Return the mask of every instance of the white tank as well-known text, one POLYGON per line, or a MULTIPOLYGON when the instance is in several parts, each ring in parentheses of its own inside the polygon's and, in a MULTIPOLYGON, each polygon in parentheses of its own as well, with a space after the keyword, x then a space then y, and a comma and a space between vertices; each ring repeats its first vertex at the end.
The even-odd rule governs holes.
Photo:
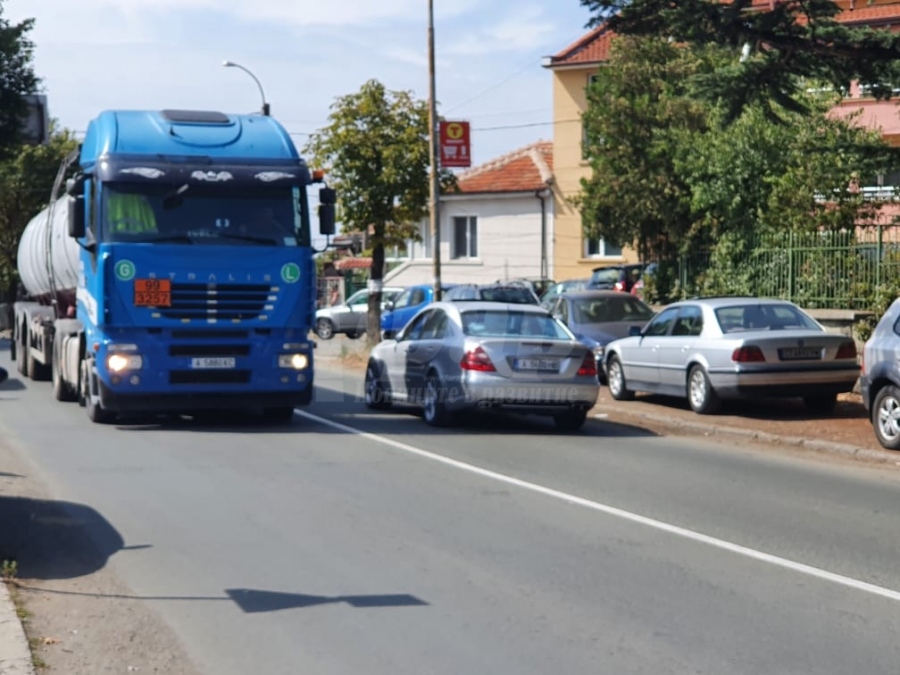
POLYGON ((19 242, 17 260, 19 274, 26 291, 33 297, 38 298, 50 294, 53 289, 50 275, 53 274, 53 285, 57 293, 67 291, 72 294, 78 286, 79 247, 76 240, 68 236, 68 213, 67 196, 56 201, 52 209, 52 221, 48 218, 50 210, 44 209, 28 223, 19 242), (47 253, 50 245, 51 257, 48 263, 47 253))

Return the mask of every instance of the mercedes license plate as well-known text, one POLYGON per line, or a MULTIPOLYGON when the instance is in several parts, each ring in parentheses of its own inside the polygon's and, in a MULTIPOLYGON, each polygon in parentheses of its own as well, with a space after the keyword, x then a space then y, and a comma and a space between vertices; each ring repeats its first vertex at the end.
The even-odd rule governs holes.
POLYGON ((820 360, 822 357, 822 347, 793 347, 791 348, 783 348, 779 350, 779 355, 781 360, 820 360))
POLYGON ((559 359, 529 358, 516 359, 513 366, 518 370, 526 370, 548 372, 558 372, 560 364, 559 359))
POLYGON ((231 357, 205 357, 201 358, 192 358, 191 363, 191 368, 198 369, 226 369, 235 368, 236 364, 235 358, 231 357))

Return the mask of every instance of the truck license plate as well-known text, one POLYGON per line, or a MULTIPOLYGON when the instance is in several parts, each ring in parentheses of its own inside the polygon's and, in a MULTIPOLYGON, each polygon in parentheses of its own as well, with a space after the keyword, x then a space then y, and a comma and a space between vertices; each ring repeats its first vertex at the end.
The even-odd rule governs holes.
POLYGON ((206 357, 202 358, 192 358, 191 363, 191 368, 198 369, 224 369, 235 368, 236 364, 235 358, 231 357, 206 357))
POLYGON ((779 350, 779 355, 782 360, 820 360, 822 357, 822 347, 796 347, 794 348, 783 348, 779 350))
POLYGON ((555 359, 523 358, 525 359, 516 359, 513 366, 518 370, 528 370, 548 372, 559 372, 559 361, 555 359))

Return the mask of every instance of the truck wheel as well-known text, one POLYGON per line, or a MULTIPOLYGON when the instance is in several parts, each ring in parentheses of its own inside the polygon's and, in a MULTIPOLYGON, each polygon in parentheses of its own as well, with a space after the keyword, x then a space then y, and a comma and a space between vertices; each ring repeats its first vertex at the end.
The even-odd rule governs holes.
POLYGON ((274 424, 289 424, 293 420, 294 414, 294 409, 292 406, 276 407, 264 408, 263 415, 265 421, 274 424))
POLYGON ((34 358, 33 354, 29 350, 28 359, 28 372, 32 380, 37 381, 47 381, 51 379, 51 375, 50 370, 47 365, 39 362, 34 358))
POLYGON ((63 379, 59 369, 59 359, 56 353, 54 356, 51 367, 51 376, 54 396, 58 401, 69 402, 77 400, 76 391, 67 383, 63 379))
POLYGON ((95 399, 91 391, 92 374, 89 362, 86 360, 82 360, 82 375, 84 382, 83 390, 85 399, 84 406, 86 407, 89 419, 96 424, 110 424, 116 421, 117 417, 116 413, 102 408, 99 397, 95 399))

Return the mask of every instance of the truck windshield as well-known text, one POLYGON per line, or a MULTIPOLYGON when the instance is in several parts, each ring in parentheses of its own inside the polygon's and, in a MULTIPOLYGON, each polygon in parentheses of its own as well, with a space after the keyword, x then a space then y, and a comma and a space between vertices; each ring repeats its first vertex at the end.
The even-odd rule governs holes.
POLYGON ((249 246, 288 246, 309 245, 308 219, 299 216, 306 207, 305 193, 299 188, 285 187, 226 188, 189 185, 155 185, 118 183, 105 185, 100 218, 101 240, 112 242, 198 244, 249 246))

